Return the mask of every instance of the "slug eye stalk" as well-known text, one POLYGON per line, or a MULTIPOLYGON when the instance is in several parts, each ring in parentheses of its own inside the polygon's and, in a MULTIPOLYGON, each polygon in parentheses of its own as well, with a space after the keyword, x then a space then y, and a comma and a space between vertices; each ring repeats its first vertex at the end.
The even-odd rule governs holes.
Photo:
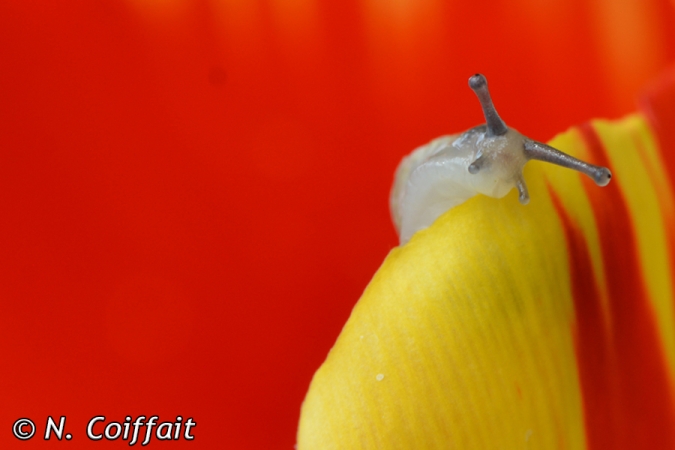
POLYGON ((606 186, 609 182, 612 176, 611 172, 608 168, 590 164, 573 157, 550 146, 533 140, 525 139, 524 144, 525 154, 529 160, 538 160, 547 162, 567 168, 576 170, 592 178, 598 186, 606 186))
POLYGON ((481 105, 486 122, 487 128, 487 137, 505 135, 508 129, 508 128, 496 111, 489 92, 486 78, 481 74, 475 74, 469 78, 469 86, 477 96, 481 105))

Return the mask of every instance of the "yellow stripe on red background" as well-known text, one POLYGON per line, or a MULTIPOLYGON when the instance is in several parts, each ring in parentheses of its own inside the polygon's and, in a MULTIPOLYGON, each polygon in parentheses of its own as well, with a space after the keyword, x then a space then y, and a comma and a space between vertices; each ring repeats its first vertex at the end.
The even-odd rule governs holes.
POLYGON ((590 275, 584 253, 591 246, 564 208, 560 209, 570 249, 570 267, 574 292, 576 319, 575 329, 578 366, 583 402, 588 447, 593 449, 614 448, 674 448, 675 441, 672 393, 673 327, 672 290, 664 218, 660 210, 657 191, 641 156, 647 147, 653 144, 645 121, 638 115, 617 123, 599 122, 582 126, 578 130, 589 160, 597 164, 609 166, 614 174, 614 182, 601 191, 589 180, 584 180, 584 186, 595 213, 609 302, 608 319, 600 318, 602 299, 593 292, 597 281, 590 275), (603 329, 603 323, 612 323, 611 329, 603 329))

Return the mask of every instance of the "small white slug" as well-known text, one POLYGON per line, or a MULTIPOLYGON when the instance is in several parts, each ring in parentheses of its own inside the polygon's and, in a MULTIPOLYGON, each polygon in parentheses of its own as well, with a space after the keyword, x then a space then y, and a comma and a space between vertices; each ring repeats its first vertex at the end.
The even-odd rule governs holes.
POLYGON ((416 149, 401 161, 397 169, 390 199, 390 206, 393 220, 399 234, 401 245, 405 244, 414 233, 429 226, 443 213, 479 193, 501 199, 514 187, 518 188, 520 202, 526 205, 529 201, 529 195, 522 173, 523 166, 530 160, 540 160, 576 170, 589 176, 600 186, 608 185, 611 177, 610 169, 589 164, 557 150, 545 144, 529 139, 505 124, 496 112, 488 90, 486 78, 479 73, 469 78, 469 85, 478 97, 487 123, 470 129, 463 133, 442 137, 416 149))

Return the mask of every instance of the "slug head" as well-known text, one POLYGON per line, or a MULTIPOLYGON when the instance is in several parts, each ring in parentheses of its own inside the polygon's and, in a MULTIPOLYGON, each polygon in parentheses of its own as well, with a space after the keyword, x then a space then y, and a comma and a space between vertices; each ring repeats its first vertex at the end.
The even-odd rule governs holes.
POLYGON ((479 192, 495 197, 502 197, 513 187, 517 187, 520 202, 526 205, 529 201, 529 194, 522 173, 523 166, 531 159, 544 161, 581 172, 591 177, 598 186, 606 186, 612 177, 608 168, 592 165, 559 151, 547 145, 530 139, 507 126, 497 113, 490 95, 486 78, 481 74, 475 74, 469 78, 469 86, 478 97, 486 122, 485 126, 473 128, 465 133, 475 135, 474 139, 458 139, 459 142, 475 146, 475 158, 468 166, 469 173, 482 179, 477 181, 476 187, 479 192))

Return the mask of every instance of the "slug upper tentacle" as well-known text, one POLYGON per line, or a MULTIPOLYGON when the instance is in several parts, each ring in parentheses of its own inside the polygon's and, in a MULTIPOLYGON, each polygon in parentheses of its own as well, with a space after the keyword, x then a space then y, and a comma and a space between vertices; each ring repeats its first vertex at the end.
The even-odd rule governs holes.
POLYGON ((486 78, 481 73, 469 77, 469 85, 479 99, 486 123, 468 130, 460 134, 441 137, 415 150, 401 162, 397 170, 390 200, 391 212, 402 244, 406 243, 416 231, 425 228, 446 211, 479 193, 497 198, 503 197, 514 187, 518 190, 520 203, 526 205, 530 199, 528 191, 522 172, 524 165, 530 160, 539 160, 576 170, 589 176, 600 186, 606 186, 612 177, 609 169, 584 162, 542 143, 530 139, 506 125, 496 111, 489 92, 486 78))
POLYGON ((477 74, 469 77, 469 86, 477 96, 481 105, 486 120, 487 132, 487 136, 499 136, 507 133, 508 128, 497 112, 492 101, 488 88, 486 78, 481 74, 477 74))
POLYGON ((608 168, 593 165, 582 161, 545 144, 535 141, 529 139, 525 139, 524 144, 525 153, 529 159, 544 161, 575 170, 585 174, 593 179, 598 186, 606 186, 609 182, 611 178, 611 173, 608 168))

